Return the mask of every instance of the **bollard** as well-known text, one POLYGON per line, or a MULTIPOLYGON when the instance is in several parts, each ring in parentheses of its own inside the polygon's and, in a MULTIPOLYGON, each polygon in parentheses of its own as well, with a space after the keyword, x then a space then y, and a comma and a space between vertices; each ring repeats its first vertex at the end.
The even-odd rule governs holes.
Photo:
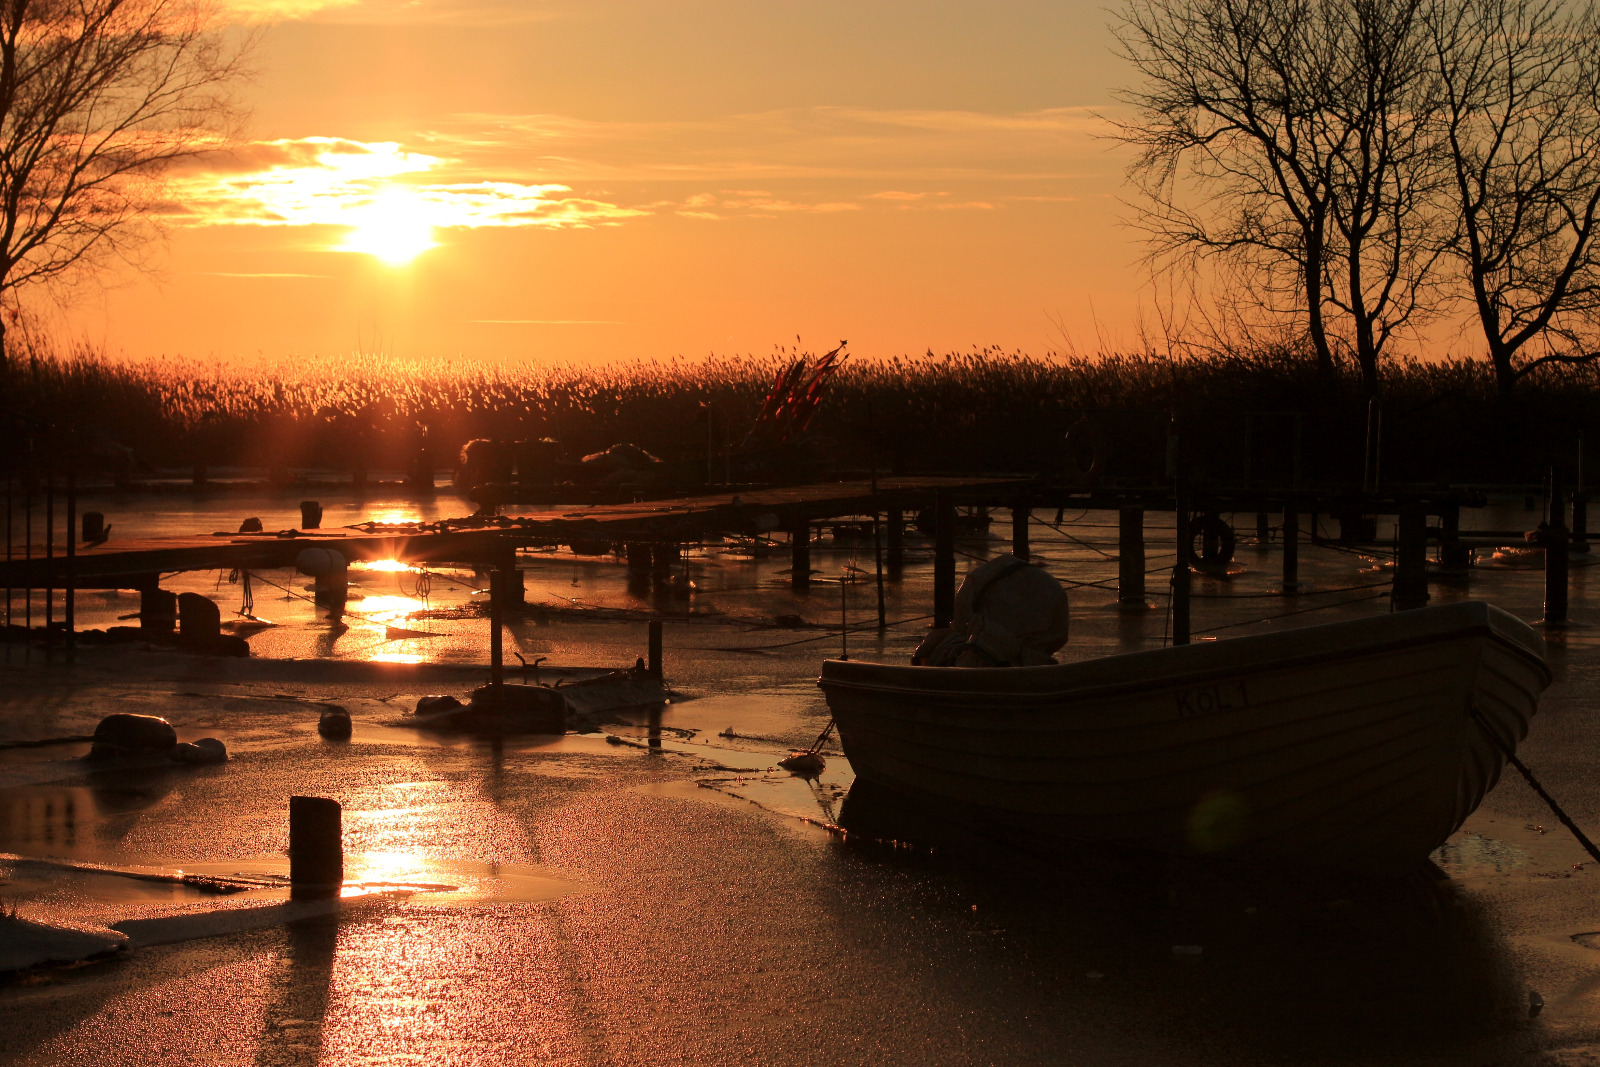
POLYGON ((1031 512, 1031 504, 1026 496, 1013 501, 1011 506, 1012 520, 1012 554, 1019 559, 1026 560, 1030 559, 1029 530, 1029 523, 1031 512))
POLYGON ((1118 601, 1124 607, 1146 608, 1144 513, 1143 507, 1122 507, 1119 512, 1118 601))
POLYGON ((1544 623, 1549 624, 1565 624, 1568 617, 1569 546, 1568 532, 1560 520, 1561 510, 1560 503, 1561 495, 1558 490, 1553 496, 1551 513, 1555 520, 1549 524, 1543 532, 1545 551, 1545 574, 1544 623))
POLYGON ((323 511, 319 502, 314 500, 302 500, 299 505, 301 520, 300 529, 305 530, 320 529, 323 511))
POLYGON ((942 494, 935 499, 935 537, 933 611, 933 628, 948 627, 953 619, 956 588, 955 579, 955 509, 952 502, 942 494))
POLYGON ((653 677, 659 679, 663 676, 663 624, 661 620, 650 620, 648 626, 648 648, 647 671, 653 677))
POLYGON ((886 517, 886 564, 889 577, 896 580, 900 578, 903 570, 905 525, 903 511, 898 506, 888 509, 886 517))
POLYGON ((1426 516, 1420 505, 1414 502, 1407 502, 1401 506, 1397 524, 1397 551, 1393 582, 1393 596, 1396 609, 1401 611, 1417 609, 1426 605, 1429 598, 1426 570, 1426 516))
POLYGON ((342 810, 339 802, 326 798, 291 795, 289 814, 289 848, 291 897, 298 899, 337 896, 342 886, 344 873, 342 847, 342 810))
POLYGON ((1283 550, 1283 570, 1282 585, 1284 594, 1292 594, 1298 589, 1298 575, 1299 518, 1297 510, 1291 503, 1284 507, 1282 536, 1283 550))
POLYGON ((810 553, 810 523, 802 521, 791 526, 789 530, 791 545, 791 585, 795 592, 808 592, 810 587, 811 560, 810 553))

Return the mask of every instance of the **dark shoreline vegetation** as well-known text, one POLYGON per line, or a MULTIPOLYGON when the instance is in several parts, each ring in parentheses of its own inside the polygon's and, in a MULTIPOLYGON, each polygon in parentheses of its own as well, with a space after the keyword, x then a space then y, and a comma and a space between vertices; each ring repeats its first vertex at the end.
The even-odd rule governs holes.
MULTIPOLYGON (((401 469, 424 442, 436 469, 448 470, 467 439, 553 437, 572 458, 627 440, 705 479, 709 414, 719 477, 725 440, 737 453, 779 371, 803 353, 780 349, 768 356, 577 367, 521 364, 419 363, 375 357, 280 362, 266 369, 185 361, 119 362, 88 354, 13 364, 7 408, 18 418, 11 437, 32 437, 37 452, 59 451, 65 437, 77 436, 85 453, 98 458, 131 449, 134 481, 160 468, 243 466, 267 469, 401 469)), ((1194 484, 1360 486, 1369 410, 1359 373, 1352 367, 1321 375, 1305 356, 1275 351, 1175 358, 1152 354, 1040 358, 993 348, 938 356, 848 359, 833 378, 801 448, 810 472, 840 471, 1059 473, 1070 466, 1069 432, 1109 457, 1097 474, 1101 481, 1148 484, 1165 476, 1169 430, 1178 433, 1176 452, 1194 484)), ((1503 399, 1487 362, 1389 360, 1380 386, 1383 485, 1539 484, 1554 466, 1569 484, 1575 477, 1579 435, 1600 438, 1600 369, 1590 366, 1544 368, 1503 399)))

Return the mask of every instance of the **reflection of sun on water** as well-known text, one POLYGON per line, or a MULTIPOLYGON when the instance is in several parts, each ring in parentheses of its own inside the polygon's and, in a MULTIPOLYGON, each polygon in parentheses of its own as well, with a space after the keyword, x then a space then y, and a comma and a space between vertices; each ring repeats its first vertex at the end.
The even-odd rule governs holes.
POLYGON ((409 572, 417 569, 412 565, 403 561, 389 559, 391 560, 372 560, 360 561, 354 565, 359 568, 371 571, 390 572, 409 572))
POLYGON ((403 266, 423 252, 436 246, 433 226, 428 220, 428 207, 416 193, 397 188, 385 190, 365 206, 353 209, 348 214, 351 231, 341 247, 345 250, 369 254, 390 266, 403 266))

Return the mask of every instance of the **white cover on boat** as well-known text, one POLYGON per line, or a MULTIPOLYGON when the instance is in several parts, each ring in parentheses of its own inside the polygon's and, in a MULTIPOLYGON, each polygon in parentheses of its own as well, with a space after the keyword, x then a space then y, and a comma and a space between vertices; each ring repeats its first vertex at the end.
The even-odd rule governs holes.
POLYGON ((1033 666, 1054 663, 1053 654, 1067 643, 1069 626, 1068 595, 1058 581, 1041 569, 1008 553, 987 562, 967 573, 956 595, 953 622, 949 630, 934 631, 919 649, 915 663, 932 666, 986 667, 1003 666, 1033 666))

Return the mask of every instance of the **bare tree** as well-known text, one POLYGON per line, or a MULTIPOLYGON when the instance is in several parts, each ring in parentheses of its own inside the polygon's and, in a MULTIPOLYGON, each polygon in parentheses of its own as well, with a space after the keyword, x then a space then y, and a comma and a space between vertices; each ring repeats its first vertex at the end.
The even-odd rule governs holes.
POLYGON ((1510 395, 1516 382, 1542 364, 1593 361, 1600 313, 1600 21, 1593 6, 1553 0, 1458 0, 1435 21, 1431 43, 1445 99, 1443 138, 1448 150, 1450 177, 1444 209, 1459 217, 1460 238, 1450 249, 1463 268, 1502 396, 1510 395))
MULTIPOLYGON (((127 254, 148 231, 149 210, 160 194, 160 178, 169 164, 217 145, 218 135, 235 114, 227 87, 240 72, 241 47, 229 44, 206 6, 192 0, 0 0, 0 311, 15 311, 18 291, 127 254)), ((0 360, 4 360, 6 316, 0 313, 0 360)))
POLYGON ((1438 175, 1427 137, 1436 107, 1427 60, 1424 13, 1432 0, 1130 0, 1117 26, 1124 53, 1144 79, 1122 95, 1135 114, 1119 127, 1121 138, 1139 151, 1130 173, 1144 198, 1137 204, 1157 264, 1189 266, 1218 256, 1255 279, 1246 292, 1261 309, 1301 321, 1321 369, 1332 369, 1336 342, 1356 356, 1368 391, 1377 389, 1378 360, 1392 336, 1433 309, 1431 280, 1440 247, 1429 199, 1438 175))

